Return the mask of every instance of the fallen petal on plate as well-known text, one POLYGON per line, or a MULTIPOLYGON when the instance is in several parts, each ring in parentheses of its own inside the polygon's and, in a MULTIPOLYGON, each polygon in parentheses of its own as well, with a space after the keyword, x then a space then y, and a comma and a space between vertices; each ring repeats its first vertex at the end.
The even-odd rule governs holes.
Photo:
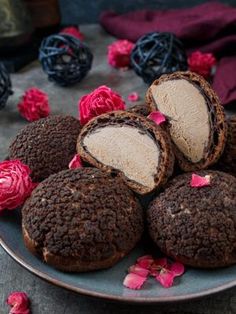
POLYGON ((184 265, 183 264, 178 262, 174 262, 170 267, 169 269, 175 277, 176 276, 180 276, 184 273, 185 269, 184 265))
POLYGON ((141 267, 147 269, 149 269, 151 265, 152 265, 154 261, 151 255, 146 255, 144 256, 143 256, 137 259, 137 264, 141 267))
POLYGON ((137 290, 141 289, 142 286, 146 280, 146 278, 133 273, 129 273, 125 278, 123 282, 123 285, 128 288, 131 289, 137 290))
POLYGON ((149 270, 139 266, 137 263, 136 265, 132 265, 129 269, 129 273, 133 273, 146 278, 149 274, 149 270))
POLYGON ((156 280, 159 281, 162 286, 166 288, 170 288, 173 284, 174 279, 174 275, 170 272, 162 271, 156 276, 156 280))

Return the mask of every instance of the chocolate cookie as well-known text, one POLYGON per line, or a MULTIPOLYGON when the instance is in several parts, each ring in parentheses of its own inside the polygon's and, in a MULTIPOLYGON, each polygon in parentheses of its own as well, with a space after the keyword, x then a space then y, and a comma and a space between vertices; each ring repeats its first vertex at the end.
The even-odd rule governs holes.
POLYGON ((182 174, 171 181, 165 191, 161 194, 151 203, 147 214, 148 218, 149 232, 154 241, 165 254, 187 265, 195 267, 210 268, 227 266, 236 263, 236 178, 226 173, 215 171, 201 171, 197 173, 202 176, 210 175, 210 179, 211 185, 200 188, 190 187, 191 173, 182 174))
POLYGON ((22 225, 25 244, 32 253, 38 255, 47 263, 63 271, 71 271, 82 272, 110 267, 127 254, 136 244, 141 237, 143 229, 143 214, 142 209, 137 199, 120 178, 114 178, 110 175, 95 168, 82 168, 74 170, 65 170, 49 177, 40 184, 33 192, 31 196, 26 202, 22 210, 22 225))
POLYGON ((57 116, 51 116, 39 120, 29 124, 21 130, 13 141, 9 148, 9 159, 19 159, 24 163, 28 165, 32 171, 32 179, 36 182, 42 181, 50 175, 52 174, 68 168, 68 165, 76 152, 76 143, 81 127, 78 120, 71 116, 55 115, 57 116))
POLYGON ((159 79, 154 81, 147 91, 146 98, 147 104, 152 111, 159 110, 167 117, 169 124, 169 130, 174 146, 175 154, 182 170, 189 171, 204 169, 215 163, 219 158, 223 151, 225 144, 227 133, 227 125, 225 121, 225 114, 217 96, 211 87, 209 83, 200 76, 191 72, 176 72, 169 75, 164 75, 159 79))
POLYGON ((151 112, 150 108, 145 104, 140 104, 142 105, 135 105, 127 109, 127 112, 138 114, 143 116, 147 117, 151 112))
POLYGON ((153 122, 139 115, 128 113, 124 111, 117 111, 102 115, 90 121, 82 130, 78 139, 77 146, 77 151, 83 160, 96 167, 109 172, 121 177, 131 189, 140 194, 146 194, 151 192, 166 183, 167 180, 173 171, 174 157, 171 146, 169 135, 153 122))
POLYGON ((228 172, 233 175, 236 176, 236 115, 232 116, 227 119, 228 128, 228 132, 227 139, 224 151, 219 161, 216 165, 216 169, 217 168, 223 171, 228 172))

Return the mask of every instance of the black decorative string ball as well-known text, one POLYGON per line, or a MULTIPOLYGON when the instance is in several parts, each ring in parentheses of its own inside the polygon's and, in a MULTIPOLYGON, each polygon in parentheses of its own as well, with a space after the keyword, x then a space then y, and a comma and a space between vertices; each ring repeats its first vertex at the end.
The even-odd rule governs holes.
POLYGON ((0 63, 0 109, 4 108, 8 99, 9 96, 13 93, 12 90, 12 86, 10 77, 9 73, 3 63, 0 63))
POLYGON ((61 34, 59 35, 52 35, 44 39, 41 44, 39 51, 39 59, 42 65, 43 70, 47 73, 50 81, 53 81, 62 86, 67 86, 72 85, 82 80, 86 75, 91 68, 92 64, 93 56, 89 48, 81 41, 73 36, 65 34, 61 34))
POLYGON ((155 79, 159 78, 162 74, 175 72, 176 71, 184 71, 188 69, 187 62, 187 57, 182 43, 174 34, 165 32, 153 32, 145 35, 140 38, 136 43, 132 51, 131 56, 131 65, 136 73, 143 78, 144 82, 149 84, 153 82, 155 79))

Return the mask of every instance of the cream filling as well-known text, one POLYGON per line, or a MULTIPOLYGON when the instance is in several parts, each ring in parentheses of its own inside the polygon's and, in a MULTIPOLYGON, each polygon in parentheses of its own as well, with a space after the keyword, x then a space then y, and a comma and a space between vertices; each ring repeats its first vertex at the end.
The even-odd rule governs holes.
POLYGON ((156 174, 158 165, 160 152, 154 140, 146 134, 141 134, 139 129, 127 126, 108 126, 97 129, 94 133, 88 134, 84 139, 84 144, 87 148, 90 154, 103 164, 110 166, 123 172, 126 177, 152 189, 155 187, 154 176, 156 174))
POLYGON ((179 149, 188 159, 194 163, 199 162, 203 157, 205 148, 209 142, 210 129, 209 114, 206 102, 203 95, 201 93, 193 84, 184 79, 178 79, 166 81, 158 85, 152 85, 151 90, 157 109, 170 118, 170 133, 173 141, 179 149))

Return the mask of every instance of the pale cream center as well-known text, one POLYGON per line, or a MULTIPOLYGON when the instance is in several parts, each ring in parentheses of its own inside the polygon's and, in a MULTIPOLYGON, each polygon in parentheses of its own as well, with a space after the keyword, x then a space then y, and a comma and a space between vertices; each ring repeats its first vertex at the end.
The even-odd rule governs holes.
POLYGON ((200 161, 204 154, 204 148, 208 145, 210 132, 209 114, 205 98, 201 93, 199 89, 185 79, 179 79, 175 80, 166 81, 158 85, 151 86, 151 91, 158 110, 168 117, 170 118, 170 133, 173 141, 184 155, 191 161, 195 163, 200 161))
POLYGON ((118 126, 107 126, 96 130, 95 132, 88 135, 84 138, 84 143, 91 155, 103 164, 111 166, 116 169, 118 169, 124 173, 126 177, 152 189, 155 185, 154 180, 154 175, 156 174, 159 160, 159 150, 153 139, 146 134, 142 134, 139 129, 126 126, 116 127, 118 126))

